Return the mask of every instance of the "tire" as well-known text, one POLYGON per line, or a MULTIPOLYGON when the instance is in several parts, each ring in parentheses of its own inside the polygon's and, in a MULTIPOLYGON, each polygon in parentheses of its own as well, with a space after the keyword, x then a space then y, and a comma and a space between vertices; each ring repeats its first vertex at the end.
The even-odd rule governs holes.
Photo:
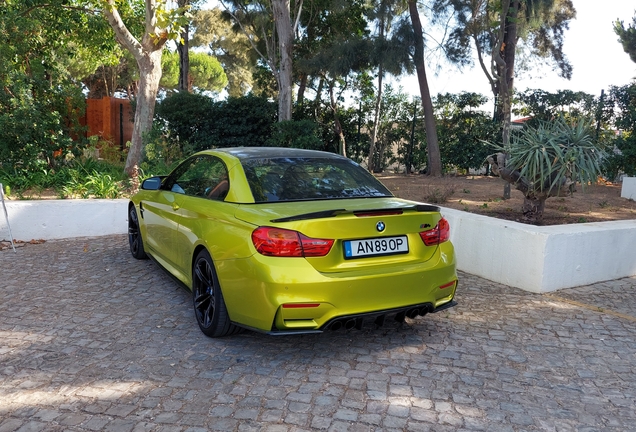
POLYGON ((132 256, 136 259, 142 260, 148 258, 145 252, 136 209, 134 205, 131 204, 129 207, 128 224, 128 234, 130 251, 132 256))
POLYGON ((202 250, 197 256, 194 262, 192 280, 193 306, 196 319, 200 329, 207 336, 213 338, 227 336, 240 332, 241 328, 231 323, 223 297, 221 289, 211 257, 207 250, 202 250))

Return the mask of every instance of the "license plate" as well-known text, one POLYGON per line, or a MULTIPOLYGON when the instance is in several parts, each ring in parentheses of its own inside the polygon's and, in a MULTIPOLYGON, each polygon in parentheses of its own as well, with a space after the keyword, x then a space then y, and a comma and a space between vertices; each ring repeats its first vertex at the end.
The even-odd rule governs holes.
POLYGON ((408 240, 406 236, 397 236, 395 237, 390 237, 374 238, 359 240, 344 241, 345 258, 349 259, 383 255, 401 254, 409 252, 408 244, 408 240))

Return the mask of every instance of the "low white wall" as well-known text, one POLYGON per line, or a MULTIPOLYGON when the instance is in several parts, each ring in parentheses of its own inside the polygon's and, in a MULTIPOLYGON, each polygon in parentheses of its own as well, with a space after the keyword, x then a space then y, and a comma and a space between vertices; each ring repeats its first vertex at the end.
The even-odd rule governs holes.
POLYGON ((624 198, 636 200, 636 177, 623 177, 622 181, 621 196, 624 198))
POLYGON ((546 292, 636 275, 636 254, 633 249, 636 244, 636 220, 590 223, 539 227, 477 215, 452 209, 443 208, 442 212, 449 222, 451 229, 451 240, 455 246, 459 269, 500 283, 533 292, 546 292))
MULTIPOLYGON (((546 292, 608 280, 636 275, 636 220, 565 225, 540 227, 478 215, 442 207, 442 213, 449 221, 451 228, 451 239, 455 246, 458 264, 458 269, 496 282, 534 292, 546 292)), ((54 239, 121 234, 127 233, 127 199, 114 200, 61 200, 5 201, 14 239, 27 241, 33 239, 54 239)), ((9 232, 3 212, 0 216, 0 239, 9 239, 9 232)))
MULTIPOLYGON (((71 199, 69 200, 28 200, 12 201, 5 200, 11 231, 14 239, 26 241, 34 239, 41 239, 45 240, 78 237, 85 237, 127 233, 127 199, 110 200, 102 199, 80 200, 71 199)), ((0 239, 10 240, 10 234, 4 213, 0 208, 0 239)))
POLYGON ((563 288, 585 285, 605 280, 609 280, 636 275, 636 220, 626 220, 624 221, 604 222, 548 227, 549 235, 545 250, 542 291, 551 291, 563 288))

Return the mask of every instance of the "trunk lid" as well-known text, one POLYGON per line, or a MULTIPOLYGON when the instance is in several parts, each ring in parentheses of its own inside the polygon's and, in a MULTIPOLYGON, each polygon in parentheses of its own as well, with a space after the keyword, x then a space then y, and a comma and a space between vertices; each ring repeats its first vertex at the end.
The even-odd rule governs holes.
POLYGON ((241 205, 234 215, 239 219, 258 226, 268 226, 297 231, 308 237, 323 239, 333 239, 334 243, 329 253, 323 257, 305 257, 319 272, 338 272, 356 269, 361 270, 374 267, 393 266, 425 262, 433 256, 438 246, 426 246, 418 233, 433 229, 441 218, 438 207, 392 197, 339 200, 270 203, 241 205))

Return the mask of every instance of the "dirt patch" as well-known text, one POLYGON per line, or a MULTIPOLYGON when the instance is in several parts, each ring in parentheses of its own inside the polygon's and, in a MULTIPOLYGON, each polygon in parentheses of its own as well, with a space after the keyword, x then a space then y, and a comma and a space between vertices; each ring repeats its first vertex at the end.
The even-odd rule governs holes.
MULTIPOLYGON (((433 203, 455 209, 518 222, 524 222, 521 210, 523 202, 523 194, 512 187, 510 200, 503 200, 504 181, 497 177, 479 176, 449 176, 441 178, 432 178, 422 175, 397 175, 381 174, 377 176, 397 197, 423 202, 433 203)), ((621 191, 621 184, 598 184, 588 186, 584 189, 578 184, 573 194, 569 195, 549 198, 546 202, 543 225, 553 225, 592 222, 636 219, 636 201, 620 197, 621 191)))
MULTIPOLYGON (((504 181, 497 177, 483 176, 448 176, 441 178, 432 178, 424 175, 378 174, 377 177, 398 197, 417 201, 437 204, 446 207, 493 217, 525 223, 521 211, 523 200, 523 193, 512 188, 510 200, 503 200, 504 181)), ((605 221, 636 219, 636 201, 620 197, 621 191, 621 184, 596 184, 583 188, 579 184, 572 195, 548 198, 542 225, 553 225, 605 221)), ((9 199, 23 198, 36 199, 60 199, 54 190, 26 191, 21 197, 13 196, 9 199)))
POLYGON ((42 200, 61 199, 60 194, 53 189, 49 188, 44 189, 29 189, 22 191, 18 193, 13 191, 10 195, 4 195, 5 200, 42 200))

